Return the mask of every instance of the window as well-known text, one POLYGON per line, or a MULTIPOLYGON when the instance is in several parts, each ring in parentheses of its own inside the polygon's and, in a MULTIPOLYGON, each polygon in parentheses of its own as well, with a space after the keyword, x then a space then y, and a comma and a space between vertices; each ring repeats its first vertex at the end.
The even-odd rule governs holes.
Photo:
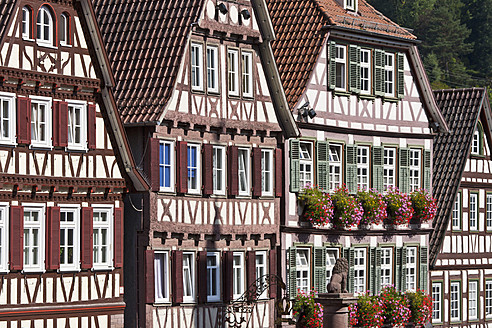
POLYGON ((459 321, 460 319, 460 300, 461 298, 459 294, 460 292, 460 282, 451 282, 450 287, 450 315, 451 321, 459 321))
POLYGON ((16 117, 15 108, 15 94, 0 94, 0 142, 5 143, 11 144, 15 142, 15 121, 16 117))
POLYGON ((225 173, 226 172, 225 165, 226 167, 225 160, 226 159, 225 152, 225 148, 221 146, 213 146, 213 190, 214 194, 224 195, 226 190, 225 185, 225 178, 226 180, 225 173))
POLYGON ((345 9, 355 11, 356 9, 356 1, 358 0, 345 0, 345 9))
POLYGON ((383 176, 384 190, 388 190, 388 187, 394 187, 396 184, 396 148, 386 148, 385 146, 383 153, 384 153, 383 164, 384 165, 383 170, 383 176))
POLYGON ((420 175, 421 169, 421 150, 419 149, 410 149, 409 160, 410 158, 410 166, 409 164, 410 172, 410 190, 413 191, 419 188, 420 188, 421 184, 421 173, 420 175))
MULTIPOLYGON (((459 230, 461 227, 461 193, 458 193, 456 197, 455 201, 453 205, 452 216, 452 226, 453 230, 459 230)), ((487 199, 487 205, 489 201, 489 200, 488 196, 487 199)), ((488 215, 487 217, 487 225, 488 223, 488 215)), ((491 225, 492 223, 492 216, 491 218, 491 225)), ((492 209, 492 203, 491 205, 491 211, 492 209)), ((492 201, 492 196, 491 198, 491 203, 492 201)))
POLYGON ((31 144, 34 146, 44 146, 46 147, 51 146, 51 100, 47 100, 43 99, 33 98, 31 101, 31 144))
POLYGON ((244 256, 244 252, 234 252, 233 255, 233 297, 236 299, 240 297, 244 293, 245 287, 245 279, 244 256))
POLYGON ((236 49, 228 49, 228 87, 229 95, 234 96, 239 96, 239 68, 238 64, 239 51, 236 49))
POLYGON ((63 13, 60 18, 60 44, 63 45, 68 45, 70 42, 70 37, 69 33, 70 29, 70 19, 68 14, 67 13, 63 13))
POLYGON ((192 90, 203 91, 203 44, 193 43, 191 45, 191 82, 192 90))
POLYGON ((485 291, 485 311, 486 317, 491 317, 492 315, 492 280, 486 280, 485 291))
POLYGON ((87 114, 86 103, 70 102, 68 104, 68 148, 82 149, 86 149, 86 112, 87 114))
POLYGON ((25 39, 32 39, 32 12, 31 8, 27 7, 23 7, 22 12, 22 37, 25 39))
POLYGON ((471 153, 474 154, 480 154, 480 133, 478 129, 475 129, 472 142, 472 148, 471 153))
MULTIPOLYGON (((258 283, 257 288, 261 288, 261 286, 265 286, 266 282, 267 267, 266 252, 264 251, 258 251, 255 253, 256 271, 256 279, 262 278, 258 283)), ((266 289, 260 296, 259 298, 265 298, 266 296, 266 289)))
POLYGON ((310 288, 310 264, 309 249, 298 249, 296 252, 296 285, 299 290, 307 293, 310 288))
POLYGON ((207 48, 207 90, 210 92, 217 93, 219 92, 218 81, 218 49, 216 46, 212 46, 208 45, 207 48))
POLYGON ((207 301, 220 301, 220 252, 213 252, 211 253, 207 253, 207 301))
POLYGON ((365 146, 357 146, 357 170, 358 188, 362 190, 369 190, 369 147, 365 146))
POLYGON ((262 181, 262 196, 273 196, 273 149, 262 149, 261 154, 262 155, 261 159, 262 181))
POLYGON ((339 256, 339 250, 336 248, 327 248, 326 251, 326 269, 327 271, 326 275, 327 279, 327 284, 330 282, 333 271, 334 266, 339 256))
POLYGON ((347 51, 346 46, 342 45, 336 45, 335 52, 336 52, 335 57, 335 88, 341 90, 346 91, 346 67, 347 63, 346 52, 347 51))
POLYGON ((48 7, 45 5, 40 8, 38 12, 37 19, 37 40, 41 43, 53 45, 53 28, 54 24, 52 15, 48 7))
POLYGON ((360 54, 360 80, 361 78, 360 85, 360 92, 363 94, 371 94, 371 74, 372 70, 371 63, 371 50, 365 49, 361 49, 360 54))
POLYGON ((8 229, 9 217, 8 208, 7 204, 2 204, 0 207, 0 272, 8 272, 8 248, 9 244, 8 239, 8 229))
POLYGON ((469 313, 469 319, 471 320, 478 319, 478 281, 469 281, 468 299, 469 307, 468 305, 469 313))
POLYGON ((384 286, 391 285, 393 281, 392 277, 393 261, 393 249, 389 247, 385 248, 381 248, 381 286, 384 286))
POLYGON ((354 294, 363 293, 366 291, 366 275, 367 271, 366 262, 366 248, 355 248, 354 251, 354 294))
POLYGON ((394 96, 395 90, 394 84, 395 80, 395 65, 394 54, 389 53, 385 53, 384 56, 384 86, 385 96, 390 96, 390 97, 394 96))
POLYGON ((44 268, 44 231, 45 211, 44 207, 24 207, 24 247, 23 251, 24 261, 24 271, 42 271, 44 268))
POLYGON ((249 188, 250 182, 249 180, 250 176, 250 154, 249 156, 250 150, 247 148, 238 148, 238 165, 239 187, 239 195, 250 195, 250 186, 249 188))
POLYGON ((469 224, 470 230, 477 230, 478 228, 478 220, 477 222, 478 214, 478 194, 476 193, 470 193, 469 214, 469 224))
POLYGON ((486 207, 486 220, 487 230, 488 230, 492 229, 492 194, 487 194, 486 207))
POLYGON ((253 56, 251 52, 242 52, 242 88, 243 96, 246 97, 253 97, 253 56))
POLYGON ((60 211, 60 270, 77 270, 79 267, 79 261, 78 257, 79 253, 79 218, 80 208, 76 207, 71 208, 67 207, 62 207, 60 211))
POLYGON ((169 302, 170 288, 170 284, 169 280, 170 276, 169 271, 169 252, 154 252, 154 259, 155 293, 155 303, 169 302))
POLYGON ((159 166, 160 188, 161 191, 174 191, 174 172, 173 168, 174 160, 174 142, 170 141, 161 141, 159 147, 159 166))
POLYGON ((201 193, 200 178, 200 158, 199 145, 189 144, 187 146, 187 156, 188 184, 188 193, 201 193))
POLYGON ((438 282, 432 284, 432 322, 441 322, 442 320, 441 314, 442 302, 442 283, 438 282))
POLYGON ((330 191, 334 191, 337 188, 341 186, 342 181, 342 177, 341 172, 342 172, 341 149, 341 145, 330 145, 329 150, 329 175, 330 191))
POLYGON ((313 150, 313 144, 309 142, 301 142, 300 145, 300 186, 301 188, 308 184, 313 184, 313 156, 312 158, 313 150))
POLYGON ((111 249, 112 241, 112 210, 108 208, 93 208, 93 263, 95 269, 100 268, 104 269, 111 268, 112 264, 112 253, 111 249))
POLYGON ((417 282, 417 247, 407 247, 406 254, 406 290, 416 290, 417 286, 416 284, 417 282))
POLYGON ((184 252, 183 255, 183 302, 193 302, 195 299, 195 254, 192 252, 184 252))

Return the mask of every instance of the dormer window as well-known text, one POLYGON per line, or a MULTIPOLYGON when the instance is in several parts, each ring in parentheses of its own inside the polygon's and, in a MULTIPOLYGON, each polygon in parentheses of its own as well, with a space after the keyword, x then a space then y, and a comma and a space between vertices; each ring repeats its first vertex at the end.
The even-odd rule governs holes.
POLYGON ((347 10, 356 11, 357 9, 357 0, 344 0, 344 8, 347 10))
POLYGON ((476 155, 483 155, 483 129, 479 121, 475 130, 473 136, 471 151, 471 154, 476 155))
POLYGON ((37 33, 36 35, 38 42, 45 44, 53 45, 53 28, 54 24, 53 17, 50 10, 47 6, 44 6, 39 9, 37 17, 37 33))

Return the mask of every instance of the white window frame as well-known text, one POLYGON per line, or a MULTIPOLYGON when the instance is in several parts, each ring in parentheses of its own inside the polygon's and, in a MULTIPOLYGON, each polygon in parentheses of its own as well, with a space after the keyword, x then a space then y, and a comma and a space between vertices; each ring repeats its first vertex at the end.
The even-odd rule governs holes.
POLYGON ((190 81, 191 87, 193 91, 204 91, 203 64, 203 44, 201 43, 191 42, 190 51, 190 76, 191 80, 190 81))
POLYGON ((409 163, 409 167, 410 173, 409 171, 410 183, 410 190, 413 191, 421 187, 421 174, 422 154, 422 150, 420 149, 410 149, 409 159, 410 159, 409 163))
POLYGON ((452 281, 450 284, 450 297, 449 295, 450 301, 450 314, 449 312, 451 322, 456 321, 460 321, 461 296, 460 293, 461 291, 460 286, 460 282, 458 281, 452 281))
POLYGON ((491 193, 487 193, 486 196, 486 226, 487 230, 492 230, 492 195, 491 193))
POLYGON ((432 294, 431 294, 433 302, 432 315, 432 323, 441 323, 442 321, 442 282, 433 282, 432 285, 432 294))
POLYGON ((478 302, 479 288, 478 281, 476 280, 470 280, 468 283, 468 319, 471 320, 477 320, 478 318, 478 302), (473 288, 471 287, 474 286, 473 288))
MULTIPOLYGON (((68 205, 62 204, 64 205, 60 205, 60 271, 78 271, 79 269, 80 237, 80 205, 68 205), (67 230, 69 229, 73 229, 73 264, 62 264, 61 252, 62 246, 62 241, 61 237, 63 229, 67 230), (67 213, 69 212, 73 214, 73 222, 70 223, 66 221, 63 223, 62 218, 63 213, 67 213)), ((67 241, 67 236, 65 238, 67 241)))
POLYGON ((357 11, 357 1, 359 0, 345 0, 344 3, 344 7, 346 10, 357 11))
POLYGON ((390 97, 394 97, 395 95, 395 54, 393 53, 384 53, 384 90, 385 96, 390 97))
POLYGON ((16 96, 14 93, 10 93, 0 92, 0 143, 4 144, 15 145, 16 141, 16 121, 17 117, 16 110, 16 96), (9 108, 8 111, 8 118, 5 118, 3 108, 4 104, 8 104, 9 108), (8 126, 9 134, 8 136, 4 136, 4 122, 7 121, 8 126))
MULTIPOLYGON (((267 277, 264 277, 268 272, 267 261, 267 255, 266 251, 256 251, 255 254, 256 279, 263 277, 256 288, 260 288, 262 285, 264 286, 266 282, 267 277), (259 263, 258 259, 262 257, 262 263, 259 263)), ((259 297, 259 299, 263 299, 267 298, 267 290, 265 290, 259 297)))
POLYGON ((343 91, 347 91, 347 46, 343 45, 335 44, 335 68, 336 66, 335 73, 335 90, 343 91), (340 67, 340 73, 344 73, 340 75, 340 85, 337 85, 337 75, 338 67, 340 67))
POLYGON ((354 248, 354 284, 353 282, 354 290, 354 294, 357 295, 364 293, 368 289, 366 288, 367 282, 366 276, 367 272, 367 248, 354 248))
POLYGON ((314 146, 312 142, 306 142, 300 141, 299 154, 300 159, 299 163, 300 171, 299 179, 301 188, 308 184, 314 185, 314 159, 313 161, 314 146))
POLYGON ((60 16, 60 37, 59 35, 60 45, 66 46, 69 45, 70 20, 70 16, 66 13, 62 13, 60 16))
POLYGON ((5 273, 9 272, 9 245, 10 247, 9 238, 9 222, 10 218, 9 211, 9 203, 5 202, 0 202, 0 272, 5 273))
POLYGON ((219 93, 219 71, 218 56, 219 52, 217 46, 208 44, 206 48, 207 73, 207 91, 213 93, 219 93))
POLYGON ((274 176, 273 149, 261 149, 261 163, 262 185, 262 196, 273 196, 273 178, 274 176))
POLYGON ((45 272, 45 231, 46 211, 45 204, 21 204, 24 208, 24 215, 23 219, 24 221, 24 229, 23 264, 23 272, 45 272), (32 264, 31 257, 26 258, 26 247, 30 248, 27 250, 30 254, 33 247, 38 247, 38 264, 34 265, 32 264), (32 238, 32 232, 34 229, 38 229, 38 246, 26 245, 26 242, 32 238), (30 222, 25 220, 26 214, 28 212, 37 212, 39 218, 37 223, 30 222), (26 240, 26 230, 28 230, 29 238, 26 240))
POLYGON ((160 140, 159 143, 159 186, 159 190, 163 192, 174 192, 175 184, 174 179, 175 181, 175 145, 174 141, 164 140, 160 140), (168 165, 166 162, 165 149, 167 145, 170 151, 169 152, 169 160, 168 165), (169 168, 170 173, 169 176, 168 186, 166 186, 166 178, 165 174, 166 168, 169 168))
POLYGON ((233 290, 233 298, 236 299, 240 298, 243 294, 245 290, 245 260, 244 252, 233 252, 233 261, 232 266, 233 274, 232 278, 233 290), (239 261, 239 264, 236 264, 235 261, 238 257, 239 261))
POLYGON ((333 192, 334 190, 342 185, 342 145, 336 144, 331 144, 330 142, 329 149, 329 190, 333 192))
POLYGON ((480 132, 478 128, 476 128, 473 135, 472 144, 471 153, 475 155, 480 155, 480 132))
POLYGON ((214 145, 213 148, 213 193, 216 195, 225 195, 226 193, 226 148, 223 146, 214 145), (217 155, 219 151, 221 154, 221 159, 217 161, 217 155), (218 184, 217 177, 220 177, 221 185, 219 189, 218 184))
POLYGON ((85 101, 67 100, 68 106, 68 115, 67 117, 68 131, 67 135, 68 139, 68 149, 81 150, 87 150, 87 104, 85 101), (77 143, 73 141, 75 134, 73 123, 74 117, 71 115, 76 116, 71 112, 71 108, 80 110, 80 142, 77 143), (72 139, 70 142, 70 137, 72 139))
POLYGON ((170 262, 169 251, 154 250, 154 292, 155 297, 154 302, 157 303, 170 303, 170 262), (158 257, 162 257, 162 267, 159 273, 158 257))
MULTIPOLYGON (((453 202, 452 217, 452 229, 455 230, 460 230, 461 228, 461 193, 457 193, 457 194, 454 204, 453 202)), ((492 212, 491 214, 491 224, 492 222, 492 212)), ((492 209, 492 203, 491 204, 491 211, 492 209)), ((491 196, 491 200, 492 202, 492 197, 491 196)), ((487 201, 488 203, 488 199, 487 197, 487 201)))
POLYGON ((383 186, 385 191, 389 187, 396 187, 396 148, 392 147, 384 147, 383 152, 383 186))
POLYGON ((304 292, 308 293, 310 289, 311 283, 311 263, 310 248, 297 248, 296 251, 296 290, 298 289, 304 292), (300 264, 305 259, 305 263, 300 264))
MULTIPOLYGON (((360 52, 360 93, 368 95, 371 94, 372 80, 372 58, 370 49, 361 49, 360 52), (367 85, 367 89, 363 87, 366 81, 367 85)), ((354 1, 356 0, 351 0, 354 1)))
POLYGON ((251 155, 250 157, 251 148, 239 147, 238 150, 238 192, 240 196, 250 196, 251 176, 251 155), (241 154, 244 154, 245 160, 243 164, 245 168, 241 168, 241 154), (241 175, 244 174, 245 184, 241 184, 241 175))
POLYGON ((200 144, 187 143, 187 148, 187 185, 189 194, 201 194, 201 159, 200 144), (196 166, 190 165, 190 153, 193 148, 196 152, 196 166), (194 189, 193 187, 193 179, 190 175, 190 170, 196 170, 196 184, 194 189))
POLYGON ((391 247, 382 247, 381 250, 381 286, 383 287, 389 285, 391 285, 393 281, 393 248, 391 247))
POLYGON ((32 9, 28 6, 24 6, 22 9, 22 13, 21 28, 22 38, 25 40, 32 40, 32 18, 33 14, 32 13, 32 9), (27 19, 25 19, 24 14, 25 12, 27 15, 27 19))
MULTIPOLYGON (((93 211, 93 236, 96 229, 102 230, 103 228, 108 230, 106 250, 106 262, 100 261, 96 262, 93 255, 93 269, 96 270, 104 270, 113 269, 113 240, 114 218, 114 210, 112 206, 96 204, 92 205, 93 211), (106 213, 107 217, 107 222, 98 222, 94 221, 94 217, 96 213, 106 213)), ((93 253, 94 255, 94 248, 98 247, 99 249, 96 250, 100 259, 102 259, 102 251, 100 248, 103 246, 100 239, 96 247, 96 238, 94 235, 93 240, 93 253)), ((100 235, 102 239, 102 234, 100 234, 100 235)))
POLYGON ((51 11, 47 5, 43 5, 37 12, 36 21, 36 39, 39 45, 44 45, 53 46, 54 44, 53 40, 54 22, 53 15, 51 11), (48 27, 48 36, 45 35, 45 28, 48 27), (47 23, 45 20, 46 16, 43 14, 47 14, 48 19, 47 23), (41 22, 39 19, 41 16, 41 22), (42 33, 38 33, 39 30, 42 33))
POLYGON ((472 231, 477 231, 478 229, 479 209, 479 200, 478 193, 474 192, 470 192, 469 207, 469 230, 472 231))
POLYGON ((242 79, 242 93, 243 97, 252 98, 253 96, 253 53, 249 51, 241 51, 242 73, 241 71, 242 79))
POLYGON ((48 97, 30 96, 31 102, 31 121, 29 127, 31 130, 31 146, 36 147, 51 148, 52 144, 52 99, 48 97), (33 122, 33 108, 34 104, 38 104, 37 110, 37 114, 39 110, 39 105, 43 105, 47 107, 46 108, 44 117, 45 131, 45 141, 40 140, 40 137, 34 138, 33 129, 33 124, 35 128, 39 130, 40 126, 39 115, 36 115, 35 121, 33 122))
POLYGON ((492 280, 486 280, 485 285, 485 314, 486 318, 491 318, 492 316, 492 280))
POLYGON ((239 96, 240 92, 239 79, 239 49, 233 48, 227 48, 227 60, 228 94, 231 96, 239 96))
POLYGON ((406 248, 406 283, 405 290, 413 291, 417 290, 417 285, 418 277, 417 266, 418 250, 416 246, 411 246, 406 248))
POLYGON ((331 278, 336 261, 340 256, 339 252, 339 248, 333 247, 327 247, 326 250, 326 277, 327 279, 326 284, 330 283, 331 278), (330 256, 333 255, 333 257, 330 256))
POLYGON ((221 297, 220 298, 221 292, 221 261, 220 252, 207 252, 207 302, 216 302, 220 301, 221 297), (210 280, 215 280, 216 292, 209 294, 209 288, 210 280), (215 257, 216 265, 214 266, 208 266, 208 257, 215 257), (215 277, 210 270, 215 269, 215 277))
POLYGON ((196 258, 194 252, 189 252, 185 251, 183 254, 183 302, 187 302, 190 303, 195 302, 196 298, 195 299, 196 291, 196 283, 195 266, 196 258), (187 290, 186 283, 187 276, 190 280, 190 295, 186 295, 185 291, 187 290), (190 259, 189 260, 188 264, 186 259, 190 259))
POLYGON ((357 184, 359 189, 364 190, 369 190, 370 179, 369 175, 370 171, 370 151, 369 146, 365 146, 357 145, 357 184))

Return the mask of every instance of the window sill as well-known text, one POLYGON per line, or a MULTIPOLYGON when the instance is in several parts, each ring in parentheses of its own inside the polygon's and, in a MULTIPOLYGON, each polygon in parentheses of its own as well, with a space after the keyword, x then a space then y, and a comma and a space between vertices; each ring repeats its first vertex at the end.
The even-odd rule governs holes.
POLYGON ((350 97, 351 95, 351 93, 345 90, 339 90, 335 89, 333 92, 333 97, 337 96, 350 97))
POLYGON ((202 197, 202 193, 199 191, 195 192, 189 192, 185 193, 185 196, 192 197, 202 197))
POLYGON ((207 94, 213 96, 220 96, 220 91, 218 90, 207 90, 207 94))
POLYGON ((486 157, 485 155, 481 154, 475 154, 471 153, 470 156, 471 159, 485 159, 486 157))
POLYGON ((23 274, 27 274, 40 273, 45 273, 46 271, 45 269, 37 268, 27 268, 29 269, 24 269, 20 272, 23 274))
POLYGON ((169 301, 171 300, 158 300, 153 303, 154 306, 170 306, 173 304, 169 301))
POLYGON ((383 96, 383 101, 385 102, 396 103, 400 101, 400 99, 393 97, 387 96, 383 96))
POLYGON ((36 40, 28 37, 22 36, 22 40, 24 41, 28 41, 33 42, 36 40))
POLYGON ((211 195, 209 196, 212 198, 227 198, 227 196, 225 192, 221 193, 215 192, 211 195))
POLYGON ((255 99, 254 95, 246 95, 242 94, 244 95, 242 96, 244 100, 248 100, 251 101, 255 99))
POLYGON ((273 194, 269 194, 267 195, 262 195, 258 198, 261 199, 275 199, 275 196, 273 194))
POLYGON ((375 100, 376 98, 376 96, 369 94, 360 94, 358 95, 359 99, 370 100, 375 100))
POLYGON ((175 193, 176 195, 175 190, 169 189, 164 189, 160 188, 158 192, 164 194, 170 194, 175 195, 175 193))
POLYGON ((70 45, 72 44, 60 43, 60 46, 65 47, 71 48, 74 46, 70 45))
POLYGON ((205 90, 202 88, 195 87, 191 87, 191 89, 192 93, 205 94, 205 90))
POLYGON ((76 152, 87 152, 88 150, 88 148, 86 147, 68 146, 64 149, 67 151, 76 152))
POLYGON ((7 274, 11 271, 10 270, 6 269, 0 269, 0 274, 7 274))
POLYGON ((207 303, 219 303, 223 301, 220 299, 211 299, 207 298, 207 303))
POLYGON ((79 268, 61 268, 56 271, 59 273, 77 273, 81 272, 81 269, 79 268))
POLYGON ((228 97, 233 98, 239 100, 241 98, 239 94, 233 94, 229 92, 228 93, 228 97))
POLYGON ((29 149, 47 150, 53 150, 54 147, 52 145, 40 144, 32 144, 32 142, 29 146, 29 149))
POLYGON ((91 271, 96 272, 109 271, 113 271, 114 269, 114 267, 110 266, 93 266, 93 268, 91 268, 91 271))
POLYGON ((5 141, 0 140, 0 146, 12 147, 16 147, 18 145, 15 141, 11 141, 3 140, 5 141))
POLYGON ((52 49, 57 50, 58 48, 58 47, 51 45, 53 44, 43 42, 38 40, 36 40, 36 43, 38 46, 52 49))

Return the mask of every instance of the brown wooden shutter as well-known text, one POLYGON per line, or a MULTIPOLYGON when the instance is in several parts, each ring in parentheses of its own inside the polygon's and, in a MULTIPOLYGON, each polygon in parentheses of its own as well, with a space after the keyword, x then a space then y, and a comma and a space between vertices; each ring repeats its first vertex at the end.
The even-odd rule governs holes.
POLYGON ((198 290, 198 302, 203 304, 207 302, 207 285, 208 281, 207 268, 207 251, 199 251, 197 258, 197 273, 199 278, 197 282, 198 290))
POLYGON ((23 270, 23 253, 24 241, 23 243, 24 210, 22 206, 11 206, 10 209, 10 270, 23 270))
POLYGON ((282 197, 283 193, 283 178, 284 174, 282 167, 283 158, 282 153, 282 149, 276 149, 275 152, 275 196, 278 197, 282 197))
POLYGON ((59 103, 58 114, 58 133, 59 141, 58 139, 59 145, 60 147, 64 147, 68 146, 68 103, 66 102, 61 102, 59 103))
POLYGON ((234 146, 228 146, 228 155, 227 159, 228 163, 228 194, 232 196, 237 196, 239 191, 238 188, 238 147, 234 146))
POLYGON ((246 255, 246 276, 247 280, 248 296, 248 300, 252 301, 256 299, 256 286, 255 282, 258 277, 256 277, 256 260, 255 251, 248 251, 246 255))
POLYGON ((23 97, 18 97, 17 100, 17 143, 22 144, 30 144, 31 138, 31 99, 23 97))
POLYGON ((82 222, 81 229, 82 227, 81 257, 81 269, 88 269, 92 268, 93 262, 93 208, 89 207, 83 207, 82 210, 82 222))
POLYGON ((58 101, 53 101, 53 112, 52 110, 53 123, 52 136, 53 146, 55 147, 59 146, 59 138, 60 140, 59 133, 60 135, 59 112, 60 102, 58 101))
POLYGON ((233 251, 225 251, 222 256, 223 276, 222 283, 223 297, 223 301, 225 302, 233 300, 233 251))
POLYGON ((154 303, 155 299, 155 290, 154 267, 154 250, 145 250, 145 295, 146 303, 154 303))
POLYGON ((172 289, 173 303, 183 303, 183 251, 172 251, 172 273, 173 271, 172 280, 172 289))
POLYGON ((87 124, 88 128, 87 135, 87 140, 88 148, 91 149, 96 149, 96 106, 93 104, 89 104, 88 107, 87 124))
POLYGON ((124 228, 123 213, 123 208, 115 208, 114 215, 114 267, 119 268, 123 267, 123 259, 124 241, 123 226, 124 228))
POLYGON ((187 146, 187 142, 179 141, 177 148, 177 192, 180 193, 188 193, 188 169, 187 146))
POLYGON ((49 270, 56 270, 60 268, 60 207, 49 207, 47 210, 47 231, 46 268, 49 270))
MULTIPOLYGON (((269 274, 274 275, 278 274, 277 273, 277 254, 276 249, 272 249, 269 253, 269 274)), ((276 284, 272 284, 269 289, 270 298, 276 299, 275 298, 277 297, 277 293, 278 285, 276 284)))
POLYGON ((204 195, 209 195, 213 194, 213 145, 208 144, 204 144, 202 147, 203 151, 202 162, 203 190, 204 195))
POLYGON ((147 147, 146 152, 146 162, 145 169, 151 186, 151 190, 157 192, 160 188, 160 169, 159 165, 160 165, 159 159, 160 153, 160 144, 159 139, 155 138, 149 138, 147 147))
POLYGON ((257 147, 253 148, 253 196, 258 197, 260 197, 262 193, 262 172, 261 161, 262 153, 261 148, 257 147))

